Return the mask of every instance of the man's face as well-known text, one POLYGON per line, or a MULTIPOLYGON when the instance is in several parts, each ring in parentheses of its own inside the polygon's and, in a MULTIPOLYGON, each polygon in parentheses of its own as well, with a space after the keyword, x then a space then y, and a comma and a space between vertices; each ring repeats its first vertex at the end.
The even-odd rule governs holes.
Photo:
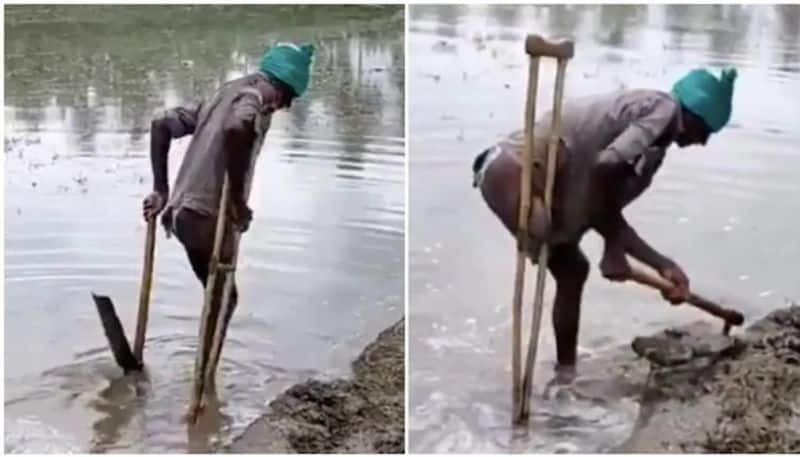
POLYGON ((286 91, 276 87, 274 89, 273 95, 267 102, 266 104, 271 113, 285 108, 286 109, 290 108, 293 100, 293 97, 286 91))
POLYGON ((704 121, 698 116, 687 110, 683 110, 683 116, 684 128, 682 132, 675 141, 681 147, 686 147, 698 144, 701 145, 705 145, 710 137, 711 132, 704 121))

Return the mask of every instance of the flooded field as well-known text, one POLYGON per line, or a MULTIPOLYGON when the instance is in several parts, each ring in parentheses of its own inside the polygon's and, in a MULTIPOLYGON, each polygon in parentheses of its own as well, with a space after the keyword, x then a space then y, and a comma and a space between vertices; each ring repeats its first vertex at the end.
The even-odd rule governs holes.
MULTIPOLYGON (((205 6, 201 7, 8 6, 5 11, 5 452, 159 452, 214 451, 240 433, 285 387, 313 376, 322 379, 349 374, 349 364, 380 331, 404 315, 404 11, 402 6, 364 7, 205 6), (219 373, 220 406, 210 412, 198 428, 189 429, 180 421, 188 400, 203 295, 178 242, 158 233, 154 284, 146 350, 147 379, 123 379, 108 350, 89 291, 111 295, 129 335, 133 332, 144 242, 141 200, 151 188, 148 128, 154 112, 207 95, 222 82, 255 71, 266 43, 313 40, 318 47, 310 91, 289 112, 276 113, 257 167, 250 203, 255 215, 250 230, 243 236, 238 272, 240 303, 232 322, 219 373)), ((169 170, 175 176, 189 137, 173 142, 169 170)))
MULTIPOLYGON (((694 66, 738 67, 732 124, 703 148, 671 149, 652 187, 625 214, 644 238, 682 265, 697 291, 743 311, 750 322, 792 299, 800 299, 796 268, 800 261, 800 244, 796 236, 800 206, 800 158, 796 146, 800 140, 800 99, 792 94, 800 93, 800 9, 796 6, 412 6, 409 18, 409 246, 410 451, 415 452, 601 452, 619 445, 631 432, 639 408, 632 393, 617 391, 593 400, 543 398, 544 386, 551 377, 555 354, 548 297, 543 322, 532 419, 528 435, 516 438, 510 428, 510 386, 511 306, 515 256, 514 242, 472 187, 471 165, 474 156, 508 132, 522 128, 527 68, 522 42, 526 33, 574 38, 577 51, 567 70, 566 98, 625 88, 669 89, 674 81, 694 66)), ((593 266, 583 301, 580 342, 583 366, 640 335, 707 317, 695 309, 670 307, 655 293, 637 286, 609 283, 601 278, 596 267, 600 257, 600 238, 590 233, 582 244, 593 266)), ((555 65, 547 62, 540 73, 539 114, 551 104, 555 65)), ((582 384, 603 387, 604 380, 587 368, 579 374, 582 384)), ((535 269, 528 268, 527 296, 533 297, 535 269)))

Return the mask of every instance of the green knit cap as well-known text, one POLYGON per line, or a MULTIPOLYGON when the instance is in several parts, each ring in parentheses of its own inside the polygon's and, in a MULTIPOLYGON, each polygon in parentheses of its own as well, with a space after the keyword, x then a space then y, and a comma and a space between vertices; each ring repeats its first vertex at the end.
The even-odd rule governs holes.
POLYGON ((314 46, 311 44, 303 44, 299 46, 289 43, 279 43, 266 51, 261 61, 260 68, 261 71, 275 78, 293 89, 297 97, 301 97, 308 87, 310 78, 310 69, 314 52, 314 46))
POLYGON ((734 82, 737 76, 736 68, 730 68, 722 71, 719 79, 707 70, 703 69, 694 69, 674 84, 672 93, 686 109, 703 119, 714 134, 722 129, 728 122, 731 115, 733 90, 734 82))

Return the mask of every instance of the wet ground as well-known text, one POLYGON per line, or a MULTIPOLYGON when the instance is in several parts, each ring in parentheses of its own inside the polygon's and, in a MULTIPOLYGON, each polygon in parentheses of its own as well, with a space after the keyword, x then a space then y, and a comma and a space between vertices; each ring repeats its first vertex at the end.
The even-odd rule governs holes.
POLYGON ((293 386, 270 403, 267 413, 248 427, 242 435, 236 438, 228 450, 235 453, 385 453, 400 454, 404 452, 405 434, 405 375, 404 371, 405 345, 405 324, 402 319, 380 333, 353 363, 354 376, 329 382, 312 380, 293 386))
MULTIPOLYGON (((283 389, 312 377, 323 379, 349 375, 351 362, 377 333, 403 316, 404 178, 404 64, 402 7, 65 7, 6 7, 5 76, 5 441, 6 452, 171 452, 216 450, 241 433, 283 389), (318 47, 311 90, 287 113, 276 113, 257 168, 251 200, 255 220, 243 238, 238 273, 241 302, 231 326, 220 369, 219 385, 221 404, 190 432, 180 420, 188 399, 202 294, 178 243, 159 232, 146 358, 149 368, 146 379, 123 379, 109 352, 89 292, 111 295, 130 336, 134 327, 144 236, 140 205, 150 186, 148 126, 154 112, 210 93, 219 83, 254 70, 266 42, 314 40, 318 47)), ((177 171, 189 139, 175 141, 170 158, 170 173, 177 171)))
MULTIPOLYGON (((695 66, 735 65, 739 71, 731 125, 704 148, 671 149, 651 189, 625 213, 643 237, 682 264, 697 291, 742 311, 750 321, 800 294, 795 267, 800 261, 800 244, 795 237, 800 207, 800 159, 795 146, 800 139, 800 100, 786 95, 800 92, 800 8, 793 6, 642 6, 469 6, 411 6, 409 30, 410 236, 409 356, 410 360, 410 450, 416 452, 603 451, 615 448, 631 433, 640 408, 622 386, 609 386, 591 362, 637 337, 707 316, 691 308, 667 306, 656 293, 637 286, 608 283, 593 268, 585 294, 580 343, 582 361, 581 384, 612 395, 566 403, 541 397, 552 372, 554 345, 546 301, 530 433, 519 438, 510 429, 510 310, 515 259, 514 243, 471 186, 471 164, 475 155, 507 132, 521 128, 527 71, 521 40, 527 32, 573 37, 577 51, 567 70, 567 98, 626 87, 669 89, 673 81, 695 66)), ((540 77, 539 113, 551 103, 554 65, 546 63, 540 77)), ((594 267, 599 262, 600 239, 592 233, 582 244, 594 267)), ((532 297, 535 269, 528 268, 528 297, 532 297)))
MULTIPOLYGON (((648 386, 644 391, 641 411, 632 435, 618 450, 627 452, 694 453, 797 453, 800 449, 800 367, 800 306, 789 306, 771 312, 734 338, 738 350, 716 352, 713 358, 697 355, 685 364, 666 366, 654 365, 648 376, 641 370, 637 376, 627 375, 648 386)), ((702 332, 699 326, 683 328, 688 334, 708 341, 708 330, 702 332)), ((639 368, 649 363, 639 361, 639 368)), ((660 339, 659 334, 649 338, 660 339)))

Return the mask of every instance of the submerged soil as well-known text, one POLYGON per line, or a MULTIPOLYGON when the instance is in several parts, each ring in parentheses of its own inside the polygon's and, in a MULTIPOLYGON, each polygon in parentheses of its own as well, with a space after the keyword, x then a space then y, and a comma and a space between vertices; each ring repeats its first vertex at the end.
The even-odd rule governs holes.
POLYGON ((404 344, 405 326, 403 318, 379 334, 376 340, 369 344, 353 363, 353 378, 325 382, 312 379, 291 387, 270 403, 267 412, 252 424, 226 449, 230 453, 262 453, 269 452, 292 453, 404 453, 404 344))

